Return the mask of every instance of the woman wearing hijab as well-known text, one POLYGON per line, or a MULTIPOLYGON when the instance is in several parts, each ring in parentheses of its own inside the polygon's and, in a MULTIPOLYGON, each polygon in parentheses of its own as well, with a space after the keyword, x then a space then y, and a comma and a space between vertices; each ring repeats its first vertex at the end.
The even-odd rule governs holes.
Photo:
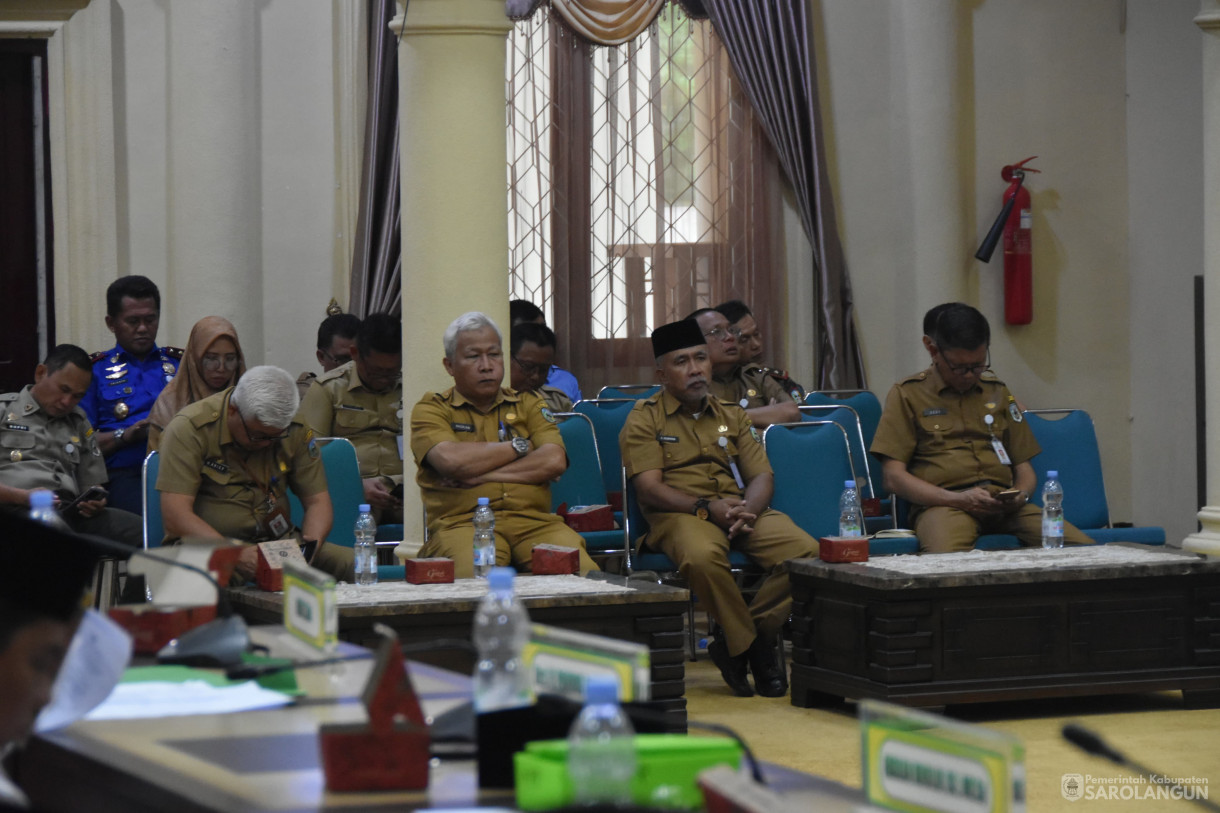
POLYGON ((150 412, 148 451, 158 449, 160 436, 172 418, 185 406, 233 386, 245 371, 246 367, 235 328, 228 320, 217 316, 208 316, 198 321, 192 329, 177 374, 161 393, 150 412))

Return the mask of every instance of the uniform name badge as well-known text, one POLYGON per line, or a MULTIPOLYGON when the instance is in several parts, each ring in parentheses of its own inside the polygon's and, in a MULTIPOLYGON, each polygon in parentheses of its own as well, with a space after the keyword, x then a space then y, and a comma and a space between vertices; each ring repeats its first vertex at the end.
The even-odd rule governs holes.
POLYGON ((1001 464, 1006 465, 1011 465, 1011 460, 1001 440, 994 435, 991 439, 991 443, 1001 464))
POLYGON ((273 536, 277 538, 284 536, 291 528, 291 524, 282 510, 278 510, 268 517, 268 529, 273 536))

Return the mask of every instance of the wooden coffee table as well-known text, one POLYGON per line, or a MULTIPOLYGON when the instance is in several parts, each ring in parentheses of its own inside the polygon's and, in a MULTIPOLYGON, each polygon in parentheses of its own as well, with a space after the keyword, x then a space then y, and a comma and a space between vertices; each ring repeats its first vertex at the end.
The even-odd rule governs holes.
MULTIPOLYGON (((673 716, 673 730, 686 730, 684 621, 690 594, 684 589, 596 572, 587 580, 576 577, 522 576, 516 581, 532 621, 649 645, 651 656, 651 690, 654 708, 673 716)), ((372 625, 382 623, 395 630, 405 646, 444 639, 470 640, 475 609, 485 586, 479 591, 465 590, 463 596, 448 597, 435 595, 447 585, 408 585, 404 581, 364 588, 340 585, 339 638, 358 645, 371 645, 377 640, 372 625)), ((246 587, 227 591, 236 611, 252 624, 275 624, 283 622, 283 594, 246 587)), ((429 651, 411 651, 408 657, 468 675, 474 667, 473 656, 467 651, 440 649, 429 651)))
POLYGON ((1188 707, 1220 706, 1220 562, 1164 548, 1114 545, 1044 551, 1039 549, 875 558, 861 564, 832 564, 813 559, 792 561, 793 615, 791 704, 803 707, 867 697, 920 706, 1062 696, 1180 690, 1188 707))

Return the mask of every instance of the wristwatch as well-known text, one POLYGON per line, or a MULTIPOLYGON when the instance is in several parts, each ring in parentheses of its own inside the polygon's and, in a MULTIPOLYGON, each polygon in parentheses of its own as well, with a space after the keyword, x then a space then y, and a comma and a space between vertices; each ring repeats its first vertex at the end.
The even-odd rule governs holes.
POLYGON ((530 441, 527 438, 518 436, 511 439, 511 444, 518 458, 522 457, 529 453, 531 449, 530 441))
POLYGON ((702 520, 707 520, 709 517, 709 509, 710 501, 705 498, 700 498, 695 501, 692 511, 693 515, 702 520))
POLYGON ((112 436, 114 441, 122 445, 126 427, 122 427, 115 430, 114 431, 112 436))

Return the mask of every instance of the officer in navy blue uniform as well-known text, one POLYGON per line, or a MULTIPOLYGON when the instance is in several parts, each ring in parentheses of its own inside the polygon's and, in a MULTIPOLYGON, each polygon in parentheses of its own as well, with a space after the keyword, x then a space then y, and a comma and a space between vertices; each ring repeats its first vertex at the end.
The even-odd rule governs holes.
POLYGON ((142 464, 146 454, 149 412, 161 391, 175 374, 182 355, 182 349, 156 346, 156 339, 159 323, 160 297, 158 287, 146 277, 133 275, 117 279, 108 287, 106 325, 117 339, 116 347, 91 355, 93 378, 87 393, 80 404, 97 433, 97 442, 104 456, 109 478, 109 505, 142 515, 141 494, 142 464))

